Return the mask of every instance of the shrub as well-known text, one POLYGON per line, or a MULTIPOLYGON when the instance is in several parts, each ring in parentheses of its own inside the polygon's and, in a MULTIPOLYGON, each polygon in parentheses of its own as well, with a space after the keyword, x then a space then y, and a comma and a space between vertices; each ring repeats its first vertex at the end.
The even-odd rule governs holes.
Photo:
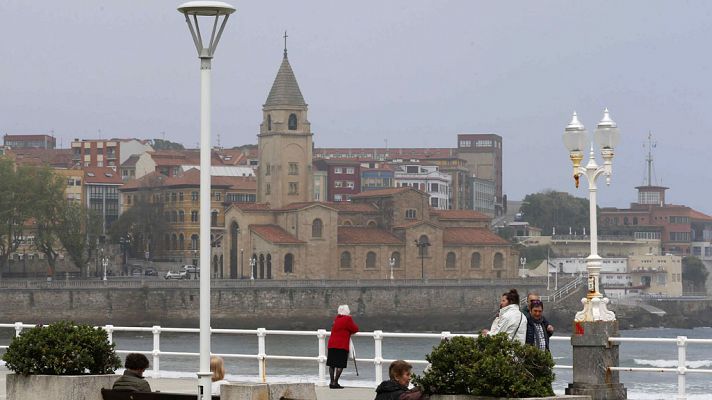
POLYGON ((108 342, 107 332, 101 328, 96 328, 86 325, 78 325, 71 322, 62 321, 46 326, 39 326, 26 330, 20 335, 13 339, 2 359, 6 362, 7 368, 18 374, 27 375, 41 374, 54 375, 110 374, 122 365, 115 351, 115 344, 108 342))
POLYGON ((552 384, 554 377, 553 369, 554 363, 550 353, 542 351, 534 347, 510 340, 504 332, 493 336, 481 336, 477 339, 466 337, 455 337, 441 342, 426 358, 431 364, 422 376, 415 376, 414 383, 423 388, 426 393, 437 394, 451 394, 502 397, 541 397, 553 395, 552 384))

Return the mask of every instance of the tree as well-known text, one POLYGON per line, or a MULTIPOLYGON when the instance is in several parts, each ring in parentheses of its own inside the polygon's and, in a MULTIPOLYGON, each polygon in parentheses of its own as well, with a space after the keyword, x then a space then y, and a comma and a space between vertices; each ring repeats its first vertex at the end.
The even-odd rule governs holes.
POLYGON ((57 232, 62 245, 73 262, 79 269, 82 277, 88 277, 88 264, 90 260, 96 252, 98 239, 102 226, 101 217, 91 210, 81 204, 71 203, 64 206, 57 228, 57 232))
POLYGON ((33 205, 34 198, 31 185, 27 184, 30 178, 28 167, 16 168, 12 161, 4 158, 0 158, 0 181, 3 185, 0 195, 0 271, 7 265, 10 254, 16 251, 23 239, 24 225, 29 218, 33 205))
POLYGON ((158 139, 152 139, 152 147, 156 150, 184 150, 184 146, 180 143, 172 142, 168 140, 158 139))
POLYGON ((584 228, 589 229, 589 203, 588 199, 574 197, 567 193, 549 190, 544 192, 530 194, 525 197, 520 210, 523 214, 523 220, 534 226, 541 228, 545 234, 550 234, 555 226, 557 233, 568 233, 570 228, 579 229, 584 228))
POLYGON ((34 244, 37 250, 45 254, 49 266, 48 275, 53 277, 56 266, 56 261, 59 255, 59 229, 64 209, 67 205, 64 195, 64 187, 65 183, 62 177, 55 175, 48 167, 39 167, 26 170, 27 178, 25 183, 33 194, 32 205, 30 216, 34 220, 36 229, 34 244))
POLYGON ((699 258, 692 256, 687 256, 682 259, 682 278, 684 287, 690 288, 694 292, 706 292, 706 281, 709 273, 705 265, 699 258))

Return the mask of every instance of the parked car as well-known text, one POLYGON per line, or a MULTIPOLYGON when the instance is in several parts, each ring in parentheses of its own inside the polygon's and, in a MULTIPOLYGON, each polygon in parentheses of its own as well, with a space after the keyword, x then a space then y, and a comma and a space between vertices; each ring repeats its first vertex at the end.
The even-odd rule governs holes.
POLYGON ((200 267, 193 265, 185 265, 181 268, 187 273, 195 273, 199 274, 200 272, 200 267))
POLYGON ((153 267, 147 267, 144 272, 145 276, 158 276, 158 274, 157 270, 153 267))
POLYGON ((164 277, 166 280, 171 279, 178 279, 180 280, 185 279, 189 279, 188 273, 184 271, 177 272, 169 271, 168 271, 164 277))

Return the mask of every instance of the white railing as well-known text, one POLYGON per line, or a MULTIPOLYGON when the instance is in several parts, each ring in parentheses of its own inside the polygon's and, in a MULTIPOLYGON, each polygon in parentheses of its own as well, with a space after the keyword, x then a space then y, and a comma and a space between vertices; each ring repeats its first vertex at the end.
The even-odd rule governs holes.
MULTIPOLYGON (((331 333, 323 329, 311 331, 269 330, 262 328, 256 329, 211 329, 212 334, 247 335, 256 335, 258 341, 257 354, 225 353, 213 353, 224 358, 258 360, 258 378, 265 383, 267 378, 266 360, 285 360, 315 362, 318 364, 318 378, 317 385, 323 386, 327 385, 326 350, 326 337, 331 333), (317 338, 318 348, 318 356, 298 356, 266 354, 266 339, 267 335, 296 336, 311 336, 317 338)), ((686 373, 712 374, 712 369, 688 368, 686 354, 688 344, 712 345, 712 339, 690 339, 683 335, 676 338, 649 338, 613 337, 608 340, 612 343, 659 343, 676 345, 678 350, 677 368, 609 367, 610 371, 676 373, 678 377, 678 400, 686 400, 686 373)), ((119 354, 140 353, 152 356, 153 377, 160 377, 160 356, 199 357, 199 353, 187 352, 162 351, 160 347, 160 336, 162 332, 181 333, 200 333, 198 328, 170 328, 158 326, 146 327, 126 327, 106 325, 101 327, 107 331, 109 341, 113 342, 113 332, 150 332, 153 336, 153 347, 151 351, 139 350, 116 350, 119 354)), ((374 386, 383 381, 383 365, 396 360, 383 358, 383 338, 407 338, 444 339, 456 336, 477 337, 473 334, 456 334, 446 331, 439 333, 396 333, 377 330, 372 332, 359 332, 354 336, 374 338, 374 358, 356 358, 358 362, 373 363, 375 375, 374 386)), ((13 324, 0 324, 0 328, 14 328, 16 337, 20 335, 25 328, 33 328, 36 324, 25 324, 20 321, 13 324)), ((560 336, 551 336, 551 341, 570 342, 570 337, 560 336)), ((427 360, 404 360, 412 364, 427 365, 427 360)), ((555 369, 572 369, 572 365, 556 365, 555 369)), ((8 349, 3 344, 0 349, 8 349)))

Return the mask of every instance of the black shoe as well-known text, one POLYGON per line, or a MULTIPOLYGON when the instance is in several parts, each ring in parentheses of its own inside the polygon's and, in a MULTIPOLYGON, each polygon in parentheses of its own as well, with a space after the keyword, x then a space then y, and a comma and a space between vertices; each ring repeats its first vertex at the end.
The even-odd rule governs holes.
POLYGON ((336 389, 338 388, 336 384, 330 383, 329 386, 330 389, 336 389))
POLYGON ((344 387, 337 383, 335 383, 334 386, 335 389, 343 389, 344 387))

